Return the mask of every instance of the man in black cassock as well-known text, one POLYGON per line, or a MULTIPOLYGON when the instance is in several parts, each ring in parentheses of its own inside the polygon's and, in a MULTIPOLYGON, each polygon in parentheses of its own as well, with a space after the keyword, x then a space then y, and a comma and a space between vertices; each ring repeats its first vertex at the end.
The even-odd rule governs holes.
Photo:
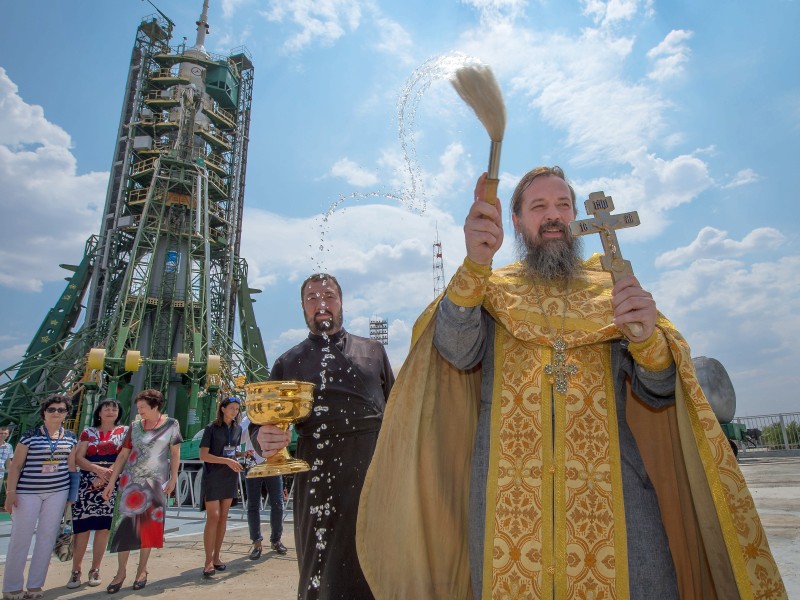
MULTIPOLYGON (((301 298, 305 319, 310 331, 308 338, 279 357, 272 367, 270 379, 274 381, 304 381, 314 383, 314 407, 309 418, 295 426, 298 435, 296 455, 311 465, 311 471, 295 474, 295 538, 300 576, 297 596, 302 600, 373 599, 358 561, 355 542, 356 519, 360 494, 375 447, 386 404, 394 379, 384 347, 380 342, 350 334, 343 327, 341 289, 336 279, 329 274, 314 274, 301 285, 301 298)), ((251 428, 254 445, 267 457, 289 444, 289 435, 272 425, 251 428)))

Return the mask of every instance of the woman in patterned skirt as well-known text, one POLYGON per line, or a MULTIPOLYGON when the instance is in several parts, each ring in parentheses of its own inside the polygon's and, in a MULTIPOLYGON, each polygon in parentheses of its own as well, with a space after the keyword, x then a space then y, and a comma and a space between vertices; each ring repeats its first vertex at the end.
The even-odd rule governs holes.
POLYGON ((166 500, 175 488, 179 469, 181 436, 178 421, 160 413, 165 400, 159 390, 149 389, 141 392, 134 398, 137 411, 141 419, 132 423, 119 454, 114 464, 111 476, 102 496, 107 500, 111 499, 117 478, 121 473, 109 545, 109 551, 118 553, 118 571, 107 589, 110 594, 119 591, 125 579, 127 562, 131 550, 140 550, 138 567, 133 586, 134 591, 144 588, 147 582, 147 563, 152 548, 163 548, 166 500))
POLYGON ((99 569, 107 544, 113 513, 113 500, 115 493, 110 504, 103 499, 102 493, 111 475, 113 465, 128 431, 128 427, 119 424, 123 414, 119 402, 113 399, 106 399, 99 403, 93 414, 92 426, 88 427, 81 433, 77 450, 76 461, 81 470, 78 499, 72 508, 74 543, 73 565, 70 579, 66 587, 72 589, 81 586, 81 564, 86 551, 91 531, 94 531, 92 558, 92 565, 89 571, 88 586, 97 586, 101 583, 99 569))

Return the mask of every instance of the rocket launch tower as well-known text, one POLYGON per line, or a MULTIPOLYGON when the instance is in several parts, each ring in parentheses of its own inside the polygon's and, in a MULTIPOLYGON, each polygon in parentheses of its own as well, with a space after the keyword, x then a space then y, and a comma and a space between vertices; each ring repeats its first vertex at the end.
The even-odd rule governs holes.
POLYGON ((99 234, 88 240, 83 260, 78 266, 61 265, 74 272, 61 298, 45 319, 21 362, 0 373, 0 420, 11 420, 24 427, 38 420, 38 402, 46 395, 57 392, 73 394, 77 408, 70 424, 76 429, 86 425, 99 398, 116 397, 128 411, 134 393, 146 388, 161 389, 167 400, 167 412, 178 419, 187 440, 212 418, 219 393, 231 393, 245 381, 263 380, 267 374, 263 343, 253 315, 251 294, 257 292, 247 286, 247 265, 240 252, 248 141, 253 85, 253 63, 244 47, 222 57, 206 51, 208 0, 204 1, 194 45, 171 46, 174 24, 162 13, 143 19, 136 32, 99 234), (240 343, 234 342, 238 308, 240 343))

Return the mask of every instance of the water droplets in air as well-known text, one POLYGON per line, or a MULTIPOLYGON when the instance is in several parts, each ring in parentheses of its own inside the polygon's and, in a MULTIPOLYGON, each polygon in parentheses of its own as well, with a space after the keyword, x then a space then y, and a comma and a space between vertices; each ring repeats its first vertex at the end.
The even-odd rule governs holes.
POLYGON ((427 206, 422 170, 417 159, 414 128, 417 111, 424 94, 433 83, 439 80, 452 78, 458 69, 465 66, 483 64, 479 59, 458 52, 454 52, 429 59, 412 72, 406 81, 398 97, 396 111, 398 136, 403 158, 403 167, 400 173, 396 173, 403 181, 402 188, 398 191, 353 192, 349 194, 341 194, 319 219, 319 236, 318 255, 310 257, 316 266, 316 271, 325 272, 325 259, 331 248, 326 239, 330 232, 331 220, 336 212, 343 213, 346 208, 340 206, 347 201, 369 199, 386 199, 396 202, 410 212, 421 215, 425 213, 427 206))

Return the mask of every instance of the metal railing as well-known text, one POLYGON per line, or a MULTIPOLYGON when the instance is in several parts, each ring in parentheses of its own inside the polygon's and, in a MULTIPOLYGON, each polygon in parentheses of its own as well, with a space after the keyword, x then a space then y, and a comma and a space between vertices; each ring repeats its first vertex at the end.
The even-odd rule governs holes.
POLYGON ((747 429, 740 449, 745 450, 795 450, 800 449, 800 412, 787 413, 746 417, 737 417, 732 421, 742 425, 747 429))
MULTIPOLYGON (((181 511, 189 509, 199 509, 200 503, 203 461, 194 459, 185 460, 181 459, 180 464, 177 485, 174 493, 176 498, 175 504, 176 516, 180 517, 181 511)), ((284 495, 284 507, 283 520, 285 521, 290 512, 293 512, 294 504, 294 477, 284 495)), ((239 519, 244 520, 247 515, 244 474, 238 478, 238 496, 241 503, 240 507, 239 519)), ((269 509, 268 497, 261 497, 261 512, 269 509)))

